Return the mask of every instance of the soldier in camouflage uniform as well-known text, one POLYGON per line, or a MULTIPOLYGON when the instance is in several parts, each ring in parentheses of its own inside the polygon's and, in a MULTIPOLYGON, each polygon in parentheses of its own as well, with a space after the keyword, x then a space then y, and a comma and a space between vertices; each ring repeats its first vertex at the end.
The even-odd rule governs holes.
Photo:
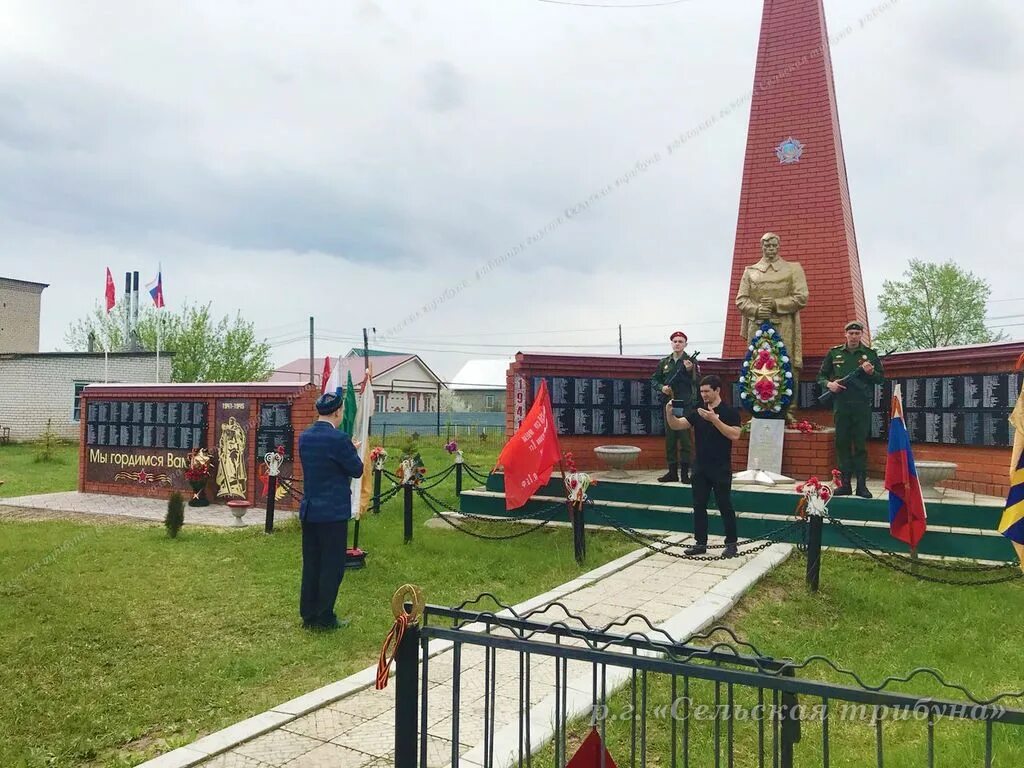
MULTIPOLYGON (((651 380, 653 385, 661 392, 665 403, 672 399, 685 401, 687 408, 695 403, 697 395, 695 383, 697 374, 697 367, 692 357, 684 353, 688 337, 681 331, 674 331, 670 336, 673 352, 658 362, 658 366, 651 380)), ((672 482, 677 480, 685 484, 690 482, 689 472, 691 449, 691 439, 689 430, 674 430, 666 428, 665 442, 668 471, 664 475, 658 478, 658 482, 672 482)))
POLYGON ((866 441, 870 431, 872 399, 875 385, 884 382, 882 364, 875 350, 862 344, 863 325, 855 321, 845 325, 846 343, 831 348, 825 356, 817 378, 819 386, 832 392, 835 429, 835 442, 838 468, 843 474, 842 486, 836 489, 835 495, 851 495, 851 479, 856 476, 857 484, 856 495, 863 498, 873 498, 866 485, 866 441), (844 382, 840 380, 860 370, 844 382))

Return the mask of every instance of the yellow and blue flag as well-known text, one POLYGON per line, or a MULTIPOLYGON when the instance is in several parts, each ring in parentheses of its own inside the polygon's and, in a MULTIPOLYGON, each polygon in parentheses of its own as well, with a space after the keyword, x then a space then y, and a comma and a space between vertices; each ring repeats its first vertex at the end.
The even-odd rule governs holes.
POLYGON ((997 530, 1015 543, 1024 545, 1024 452, 1022 452, 1011 475, 1009 491, 1004 511, 997 530))
MULTIPOLYGON (((1004 511, 997 530, 1011 540, 1021 561, 1021 567, 1024 571, 1024 385, 1009 419, 1015 430, 1014 441, 1010 465, 1010 486, 1004 511)), ((1018 362, 1018 371, 1024 366, 1024 354, 1018 362)))

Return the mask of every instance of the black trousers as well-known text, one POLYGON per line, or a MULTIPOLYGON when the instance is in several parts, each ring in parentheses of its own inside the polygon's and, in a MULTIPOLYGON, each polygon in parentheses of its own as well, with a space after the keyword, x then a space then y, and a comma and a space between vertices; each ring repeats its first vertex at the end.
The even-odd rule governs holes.
POLYGON ((708 511, 707 507, 711 492, 713 491, 725 529, 725 543, 729 544, 737 542, 737 532, 735 511, 731 499, 731 486, 732 476, 731 467, 709 470, 698 466, 691 474, 691 486, 693 498, 694 522, 694 536, 697 544, 706 545, 708 537, 708 511))
POLYGON ((338 522, 302 523, 302 577, 300 595, 300 612, 303 622, 309 625, 332 626, 337 620, 334 610, 337 595, 345 572, 348 520, 338 522))

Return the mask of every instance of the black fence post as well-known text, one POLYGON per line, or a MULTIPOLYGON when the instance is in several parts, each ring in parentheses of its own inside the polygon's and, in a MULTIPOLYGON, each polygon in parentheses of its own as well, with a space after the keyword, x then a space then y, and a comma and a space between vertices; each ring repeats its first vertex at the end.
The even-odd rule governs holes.
POLYGON ((375 462, 373 473, 373 487, 372 512, 375 514, 379 514, 380 510, 380 495, 381 481, 383 470, 377 467, 375 462))
POLYGON ((461 496, 463 484, 463 461, 457 461, 456 466, 455 475, 456 473, 455 488, 456 496, 461 496))
POLYGON ((809 514, 809 533, 807 549, 806 582, 812 592, 818 592, 820 573, 823 520, 821 515, 809 514))
POLYGON ((268 478, 268 487, 266 507, 265 530, 267 534, 273 533, 277 483, 277 476, 271 473, 268 478))
MULTIPOLYGON (((395 677, 395 768, 417 768, 418 720, 418 669, 420 632, 417 624, 411 623, 406 628, 396 651, 395 660, 397 667, 395 677)), ((413 607, 411 603, 405 603, 404 608, 407 613, 411 613, 413 607)))
MULTIPOLYGON (((781 768, 793 768, 793 757, 794 745, 801 740, 801 725, 798 707, 798 700, 795 693, 784 691, 781 694, 780 731, 781 729, 780 762, 781 768)), ((782 670, 782 677, 791 678, 795 677, 795 671, 792 667, 787 665, 782 670)))
POLYGON ((567 502, 569 515, 571 522, 573 534, 574 552, 576 562, 581 565, 584 563, 586 554, 585 533, 585 527, 583 505, 575 506, 571 502, 567 502))
POLYGON ((413 487, 411 482, 404 484, 404 543, 409 544, 413 538, 413 487))

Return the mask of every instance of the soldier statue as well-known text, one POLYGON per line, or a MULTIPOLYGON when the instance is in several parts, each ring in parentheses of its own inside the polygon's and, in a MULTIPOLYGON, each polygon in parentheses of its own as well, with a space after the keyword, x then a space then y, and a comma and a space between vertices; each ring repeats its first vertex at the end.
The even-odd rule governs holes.
POLYGON ((793 371, 793 391, 797 393, 799 376, 802 365, 802 345, 799 312, 806 306, 809 294, 807 282, 803 269, 799 263, 786 261, 780 257, 780 237, 770 232, 763 235, 761 239, 762 258, 755 264, 744 268, 736 298, 736 305, 742 316, 740 334, 748 342, 763 322, 769 319, 781 336, 789 355, 793 371))

